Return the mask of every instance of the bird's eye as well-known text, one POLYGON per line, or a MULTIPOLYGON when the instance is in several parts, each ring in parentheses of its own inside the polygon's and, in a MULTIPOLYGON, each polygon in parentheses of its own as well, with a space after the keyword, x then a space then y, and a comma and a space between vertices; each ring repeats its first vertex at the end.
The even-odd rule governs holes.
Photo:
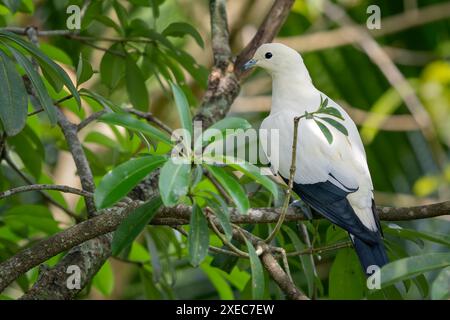
POLYGON ((267 52, 265 55, 266 60, 267 59, 270 59, 272 57, 272 53, 271 52, 267 52))

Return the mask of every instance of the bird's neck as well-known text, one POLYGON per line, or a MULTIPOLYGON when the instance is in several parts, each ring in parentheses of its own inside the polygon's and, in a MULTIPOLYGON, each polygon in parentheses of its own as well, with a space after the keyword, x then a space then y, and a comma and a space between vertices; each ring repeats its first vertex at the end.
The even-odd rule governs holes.
POLYGON ((315 88, 307 71, 300 72, 293 70, 292 72, 286 73, 272 73, 272 104, 271 113, 274 114, 286 108, 295 108, 295 111, 302 113, 305 111, 312 111, 317 108, 316 103, 315 102, 320 100, 320 92, 315 88))

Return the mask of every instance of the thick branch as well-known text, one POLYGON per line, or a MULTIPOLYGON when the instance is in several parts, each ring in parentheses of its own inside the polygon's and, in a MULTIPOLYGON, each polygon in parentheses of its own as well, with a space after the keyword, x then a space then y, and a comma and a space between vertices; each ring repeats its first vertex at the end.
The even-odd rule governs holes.
MULTIPOLYGON (((63 112, 56 108, 57 112, 57 117, 59 126, 60 126, 70 151, 74 160, 81 183, 83 190, 88 192, 93 193, 95 189, 92 172, 91 170, 84 151, 81 143, 77 135, 77 126, 69 121, 63 113, 63 112)), ((92 197, 85 197, 86 206, 89 216, 91 216, 96 213, 96 208, 92 197)))

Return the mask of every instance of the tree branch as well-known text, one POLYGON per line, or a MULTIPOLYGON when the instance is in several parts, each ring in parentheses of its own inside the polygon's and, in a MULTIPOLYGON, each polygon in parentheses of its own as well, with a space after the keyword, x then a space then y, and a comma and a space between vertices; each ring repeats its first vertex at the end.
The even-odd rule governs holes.
MULTIPOLYGON (((60 109, 56 109, 57 113, 57 118, 59 126, 60 126, 70 151, 74 160, 81 183, 83 190, 88 191, 86 192, 94 193, 95 187, 93 180, 93 176, 88 162, 81 143, 77 135, 77 126, 69 121, 60 109)), ((92 197, 84 197, 87 209, 89 217, 95 215, 96 209, 95 204, 92 197)))
MULTIPOLYGON (((411 28, 445 19, 450 17, 450 3, 443 3, 434 4, 422 7, 417 10, 409 10, 405 12, 382 19, 381 21, 382 29, 368 30, 373 37, 380 37, 388 35, 411 28)), ((355 26, 345 26, 333 30, 316 32, 309 34, 298 36, 284 37, 276 38, 277 42, 283 43, 303 53, 308 52, 328 49, 329 48, 334 48, 355 43, 359 40, 351 36, 355 31, 355 29, 360 29, 367 30, 366 25, 357 25, 355 26)))
MULTIPOLYGON (((41 241, 26 249, 0 264, 0 292, 19 276, 27 271, 61 252, 65 251, 84 242, 104 234, 114 231, 130 212, 139 206, 140 201, 132 201, 123 207, 116 206, 110 209, 102 210, 96 217, 82 222, 41 241)), ((446 215, 450 215, 450 201, 440 203, 414 207, 395 208, 389 207, 378 207, 377 210, 381 220, 388 221, 398 221, 422 219, 446 215)), ((236 208, 230 208, 230 221, 235 224, 250 224, 273 223, 278 221, 281 208, 258 208, 250 209, 247 215, 241 215, 236 208)), ((179 205, 171 208, 162 208, 150 224, 155 225, 167 225, 172 226, 189 224, 192 209, 188 206, 179 205)), ((285 221, 301 221, 307 219, 298 208, 289 208, 285 217, 285 221)), ((108 257, 102 256, 94 259, 103 258, 108 257)))
POLYGON ((252 58, 257 48, 265 43, 271 42, 278 33, 286 19, 295 0, 276 0, 253 38, 242 51, 238 56, 236 60, 236 73, 239 78, 243 73, 242 68, 246 61, 252 58))
POLYGON ((3 192, 0 192, 0 199, 2 199, 19 193, 26 192, 34 191, 51 190, 61 191, 62 192, 75 194, 86 197, 93 197, 93 194, 89 192, 71 187, 63 185, 38 184, 33 184, 35 185, 30 185, 22 186, 7 190, 3 192))

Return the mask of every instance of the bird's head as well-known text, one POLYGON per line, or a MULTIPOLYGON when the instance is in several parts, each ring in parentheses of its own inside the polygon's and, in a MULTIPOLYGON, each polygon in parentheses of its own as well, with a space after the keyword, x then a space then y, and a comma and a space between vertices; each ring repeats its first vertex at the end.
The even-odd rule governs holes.
POLYGON ((303 61, 299 53, 293 49, 283 44, 277 43, 267 43, 260 46, 256 51, 252 59, 247 62, 243 67, 244 71, 253 67, 258 66, 272 74, 282 72, 289 72, 299 68, 305 69, 303 61))

